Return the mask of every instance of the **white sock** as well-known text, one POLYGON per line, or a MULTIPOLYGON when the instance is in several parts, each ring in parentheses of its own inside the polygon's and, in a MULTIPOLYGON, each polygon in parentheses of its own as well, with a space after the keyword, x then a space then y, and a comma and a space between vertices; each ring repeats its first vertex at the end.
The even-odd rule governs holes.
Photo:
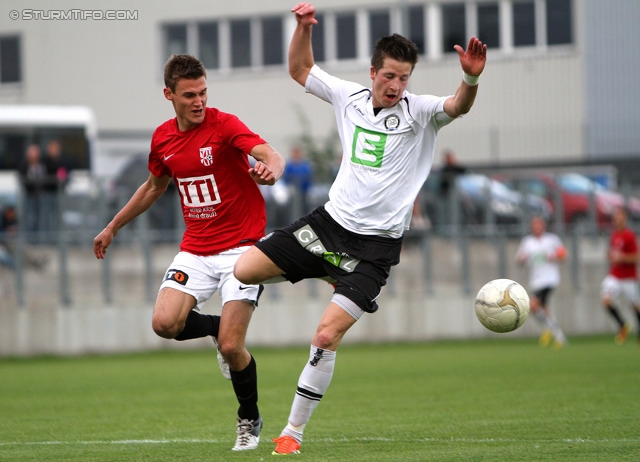
POLYGON ((336 352, 334 351, 319 349, 311 344, 309 361, 304 368, 299 378, 298 385, 291 409, 290 415, 288 419, 288 424, 281 434, 291 436, 299 442, 302 442, 302 434, 306 425, 315 409, 329 386, 334 371, 336 352))
POLYGON ((548 328, 547 318, 544 312, 540 309, 538 309, 533 313, 536 319, 543 327, 548 328))
POLYGON ((553 333, 555 339, 560 343, 566 343, 566 338, 563 332, 560 328, 555 319, 550 312, 547 318, 547 323, 550 329, 553 333))

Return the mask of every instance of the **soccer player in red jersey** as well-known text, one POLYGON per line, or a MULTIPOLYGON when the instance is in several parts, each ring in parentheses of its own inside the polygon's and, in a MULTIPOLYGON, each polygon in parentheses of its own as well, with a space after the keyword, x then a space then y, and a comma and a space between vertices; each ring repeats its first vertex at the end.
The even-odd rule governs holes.
POLYGON ((255 360, 245 347, 245 336, 262 288, 258 285, 241 284, 233 275, 234 264, 238 257, 265 234, 266 224, 265 202, 257 185, 272 185, 282 176, 285 166, 284 158, 235 116, 207 106, 207 85, 205 69, 199 60, 189 55, 173 55, 164 68, 165 98, 172 103, 177 116, 160 125, 153 134, 148 163, 150 175, 108 225, 94 240, 94 254, 99 259, 103 259, 111 242, 121 228, 151 207, 173 181, 179 193, 186 228, 180 246, 180 250, 167 270, 158 294, 152 318, 152 326, 157 335, 168 339, 183 340, 211 336, 218 349, 218 358, 223 374, 231 380, 239 405, 235 451, 257 448, 262 422, 258 409, 257 374, 255 360), (221 316, 204 315, 198 310, 218 290, 223 304, 221 316), (257 161, 251 168, 248 154, 257 161))
POLYGON ((613 230, 610 237, 608 256, 610 264, 609 272, 602 282, 601 291, 602 302, 606 310, 615 320, 619 327, 619 331, 615 338, 616 343, 620 344, 624 343, 631 329, 630 325, 624 321, 618 309, 624 300, 631 305, 640 326, 640 295, 638 289, 637 271, 638 257, 638 246, 636 234, 627 225, 627 214, 624 208, 620 207, 613 212, 613 230))

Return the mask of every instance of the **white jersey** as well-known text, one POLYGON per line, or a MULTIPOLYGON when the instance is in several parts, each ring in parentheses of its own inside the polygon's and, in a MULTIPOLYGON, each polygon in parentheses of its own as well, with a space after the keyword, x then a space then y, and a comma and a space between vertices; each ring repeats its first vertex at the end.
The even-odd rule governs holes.
POLYGON ((338 174, 330 190, 326 209, 333 219, 346 229, 359 234, 376 235, 398 238, 409 228, 413 203, 427 177, 432 166, 437 134, 440 128, 454 120, 444 112, 444 103, 448 97, 438 97, 427 95, 415 95, 405 91, 401 102, 390 108, 384 108, 375 116, 373 109, 371 90, 359 84, 342 80, 327 73, 314 64, 306 81, 305 90, 333 105, 342 146, 342 160, 338 174))
POLYGON ((525 261, 530 271, 529 286, 532 291, 536 291, 545 288, 555 288, 560 282, 560 268, 559 261, 555 259, 549 261, 549 257, 556 256, 559 248, 564 247, 559 237, 552 233, 545 232, 539 237, 532 235, 525 236, 522 240, 516 254, 516 259, 525 261))

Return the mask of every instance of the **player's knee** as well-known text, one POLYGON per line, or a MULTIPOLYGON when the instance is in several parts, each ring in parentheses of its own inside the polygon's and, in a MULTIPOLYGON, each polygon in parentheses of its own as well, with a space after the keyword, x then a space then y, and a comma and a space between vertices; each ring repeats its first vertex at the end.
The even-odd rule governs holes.
POLYGON ((164 338, 171 339, 175 338, 181 331, 184 325, 180 326, 174 319, 170 319, 164 316, 154 315, 152 319, 152 327, 155 333, 159 336, 164 338))
POLYGON ((327 328, 323 329, 319 329, 314 336, 313 345, 318 348, 333 350, 336 349, 342 337, 337 331, 330 329, 327 328))
POLYGON ((251 356, 244 346, 244 342, 225 341, 221 341, 218 346, 221 354, 232 370, 239 371, 244 370, 251 358, 251 356))
POLYGON ((236 362, 237 358, 244 353, 244 347, 241 345, 234 342, 227 341, 225 342, 220 342, 218 346, 220 352, 225 359, 229 364, 236 362))

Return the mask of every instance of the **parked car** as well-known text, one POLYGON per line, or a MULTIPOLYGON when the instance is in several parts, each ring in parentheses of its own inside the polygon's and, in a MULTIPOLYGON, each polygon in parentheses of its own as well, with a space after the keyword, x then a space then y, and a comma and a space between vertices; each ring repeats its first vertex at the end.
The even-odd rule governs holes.
POLYGON ((456 186, 462 197, 466 198, 467 202, 471 204, 471 209, 467 204, 466 223, 473 224, 481 224, 489 221, 492 214, 496 223, 515 224, 520 221, 520 207, 521 195, 499 182, 484 175, 474 173, 461 175, 457 179, 456 186))
POLYGON ((640 221, 640 200, 633 197, 626 198, 617 192, 609 190, 587 177, 577 173, 563 173, 555 175, 544 173, 529 173, 502 179, 514 189, 543 198, 550 206, 555 216, 558 206, 562 206, 562 218, 565 225, 576 226, 587 223, 593 215, 599 228, 605 228, 610 225, 613 210, 619 206, 627 206, 632 221, 640 221), (556 203, 558 198, 562 201, 560 205, 556 203))
MULTIPOLYGON (((501 225, 517 225, 528 222, 531 216, 540 215, 547 220, 551 218, 552 209, 544 199, 532 194, 524 194, 513 189, 507 184, 479 173, 468 173, 458 176, 456 183, 460 224, 468 226, 481 225, 491 222, 501 225)), ((444 226, 443 219, 447 221, 447 216, 452 216, 449 209, 444 214, 439 207, 450 209, 450 205, 442 202, 448 200, 439 194, 439 171, 434 171, 427 180, 422 190, 420 197, 423 212, 428 216, 432 224, 436 226, 444 226)), ((522 229, 521 227, 509 226, 510 230, 522 229)))

